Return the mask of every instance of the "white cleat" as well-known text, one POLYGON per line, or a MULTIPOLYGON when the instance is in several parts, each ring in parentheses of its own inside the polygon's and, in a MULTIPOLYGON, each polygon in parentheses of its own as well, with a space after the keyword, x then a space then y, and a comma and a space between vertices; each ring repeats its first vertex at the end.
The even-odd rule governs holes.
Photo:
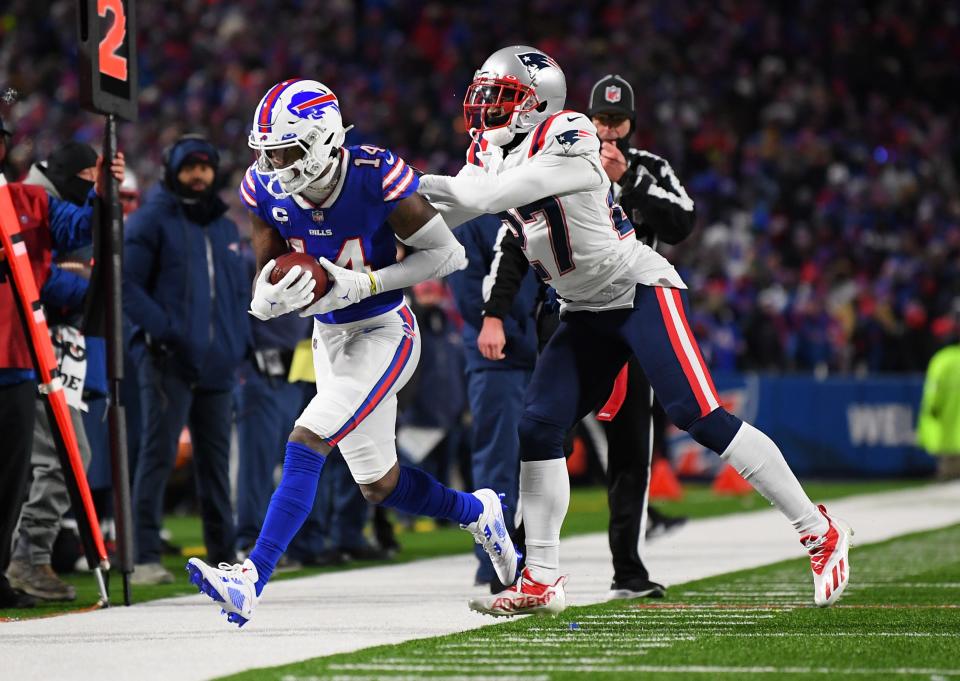
POLYGON ((481 545, 489 556, 501 583, 510 584, 515 581, 520 557, 506 528, 500 496, 492 489, 481 489, 472 493, 483 503, 483 511, 477 521, 468 525, 461 525, 462 528, 471 532, 476 543, 481 545))
POLYGON ((524 569, 521 575, 512 586, 500 593, 473 599, 468 603, 471 609, 478 612, 495 616, 512 616, 524 614, 546 614, 557 615, 566 608, 564 585, 567 577, 561 576, 552 586, 534 581, 530 576, 528 569, 524 569))
POLYGON ((219 568, 213 568, 197 558, 191 558, 186 565, 190 582, 197 586, 200 592, 205 594, 221 607, 221 613, 226 614, 228 622, 235 623, 241 628, 252 616, 252 612, 259 599, 256 593, 255 585, 258 580, 258 573, 254 564, 248 559, 242 564, 219 563, 219 568))
POLYGON ((801 542, 807 550, 810 556, 815 588, 814 600, 816 605, 822 607, 831 605, 838 600, 848 584, 850 571, 849 558, 850 538, 853 532, 846 524, 827 515, 824 505, 818 505, 819 509, 829 523, 827 532, 821 536, 807 535, 801 538, 801 542))

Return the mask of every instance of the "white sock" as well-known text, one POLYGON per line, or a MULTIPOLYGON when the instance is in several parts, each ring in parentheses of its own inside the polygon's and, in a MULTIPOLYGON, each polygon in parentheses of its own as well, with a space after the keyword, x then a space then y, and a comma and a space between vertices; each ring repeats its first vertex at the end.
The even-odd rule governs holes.
POLYGON ((570 488, 565 458, 538 461, 521 461, 519 490, 520 494, 527 548, 526 565, 534 581, 552 585, 560 577, 559 566, 559 552, 560 530, 569 504, 570 488))
POLYGON ((829 527, 827 521, 807 495, 784 459, 777 445, 765 434, 745 421, 721 457, 726 461, 763 496, 779 509, 801 535, 811 534, 818 535, 825 533, 829 527))

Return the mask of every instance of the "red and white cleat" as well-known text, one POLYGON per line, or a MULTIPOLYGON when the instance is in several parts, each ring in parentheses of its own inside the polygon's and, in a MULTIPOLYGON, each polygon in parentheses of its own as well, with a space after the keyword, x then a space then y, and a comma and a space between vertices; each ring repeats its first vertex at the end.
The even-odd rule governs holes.
POLYGON ((512 586, 500 593, 473 599, 469 603, 469 607, 475 611, 496 616, 511 616, 525 614, 550 614, 555 615, 563 611, 566 606, 564 586, 567 577, 561 576, 553 585, 543 584, 535 581, 531 578, 528 570, 524 569, 520 576, 512 586))
POLYGON ((824 506, 819 504, 819 509, 829 523, 828 531, 822 535, 804 535, 800 540, 810 555, 815 590, 814 599, 817 606, 824 607, 833 604, 842 594, 848 583, 850 570, 848 554, 850 546, 850 538, 854 533, 845 523, 829 516, 824 506))

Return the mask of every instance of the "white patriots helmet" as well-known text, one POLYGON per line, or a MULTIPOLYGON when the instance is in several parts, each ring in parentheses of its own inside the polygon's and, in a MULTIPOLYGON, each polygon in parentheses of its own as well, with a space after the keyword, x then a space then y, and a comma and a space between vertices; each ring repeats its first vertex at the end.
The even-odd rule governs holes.
POLYGON ((520 45, 502 48, 491 55, 476 72, 464 100, 464 112, 465 126, 472 136, 480 134, 490 143, 496 146, 508 144, 517 133, 528 132, 551 115, 562 110, 566 96, 565 76, 557 62, 543 52, 533 47, 520 45))
POLYGON ((338 162, 338 152, 344 143, 345 133, 337 98, 330 88, 315 80, 291 79, 280 82, 268 90, 256 108, 248 141, 248 146, 259 152, 257 164, 258 178, 270 194, 276 198, 284 198, 300 192, 313 182, 326 180, 334 173, 338 162), (276 168, 268 157, 268 152, 290 148, 292 157, 299 156, 295 162, 276 168))

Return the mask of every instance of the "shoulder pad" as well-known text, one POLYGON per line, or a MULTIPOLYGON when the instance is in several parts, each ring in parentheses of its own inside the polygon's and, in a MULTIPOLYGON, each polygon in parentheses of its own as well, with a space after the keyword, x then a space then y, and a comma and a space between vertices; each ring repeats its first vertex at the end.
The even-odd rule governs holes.
POLYGON ((405 198, 416 191, 419 185, 419 181, 415 169, 389 150, 380 149, 370 157, 371 163, 377 158, 378 162, 380 185, 380 194, 384 202, 390 202, 405 198))
POLYGON ((593 123, 584 115, 574 111, 562 111, 555 114, 539 125, 531 134, 534 136, 527 156, 531 157, 541 152, 551 154, 576 156, 599 151, 600 144, 593 123))
POLYGON ((256 175, 256 162, 245 172, 240 184, 239 193, 242 203, 249 208, 257 208, 257 195, 258 181, 256 175))

